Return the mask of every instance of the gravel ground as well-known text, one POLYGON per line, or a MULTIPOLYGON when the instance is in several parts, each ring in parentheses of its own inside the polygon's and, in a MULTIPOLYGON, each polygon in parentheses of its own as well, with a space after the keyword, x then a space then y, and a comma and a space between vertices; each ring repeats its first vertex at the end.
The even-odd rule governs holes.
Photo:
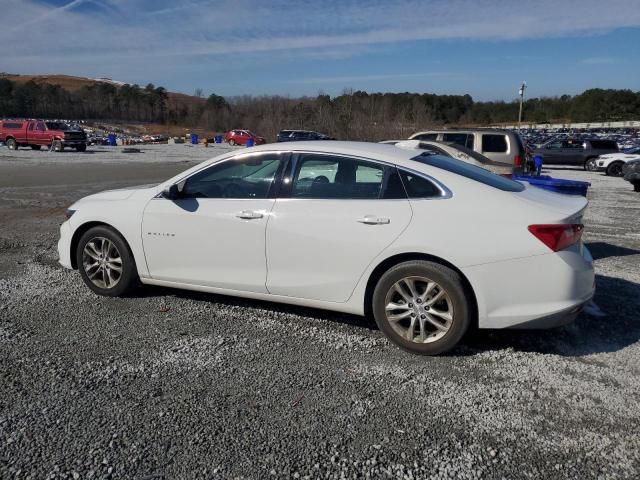
POLYGON ((597 292, 594 305, 572 325, 551 331, 482 331, 470 336, 451 355, 428 359, 407 354, 387 342, 371 320, 316 310, 159 288, 145 288, 129 299, 98 298, 85 287, 78 274, 57 266, 57 232, 65 207, 81 196, 108 188, 160 181, 220 151, 180 145, 143 147, 144 153, 127 155, 101 147, 90 155, 0 150, 0 478, 107 478, 138 479, 213 478, 634 478, 640 477, 640 196, 622 179, 568 169, 554 169, 552 176, 592 181, 585 238, 597 261, 597 292))

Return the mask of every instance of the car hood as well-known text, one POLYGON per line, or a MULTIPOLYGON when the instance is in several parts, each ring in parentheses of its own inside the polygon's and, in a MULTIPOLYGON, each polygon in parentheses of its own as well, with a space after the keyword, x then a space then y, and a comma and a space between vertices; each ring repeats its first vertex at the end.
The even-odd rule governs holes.
POLYGON ((135 186, 118 189, 109 190, 90 195, 81 199, 78 203, 83 201, 104 200, 125 200, 131 197, 135 193, 139 191, 144 190, 151 189, 157 186, 157 184, 147 184, 145 185, 135 186))

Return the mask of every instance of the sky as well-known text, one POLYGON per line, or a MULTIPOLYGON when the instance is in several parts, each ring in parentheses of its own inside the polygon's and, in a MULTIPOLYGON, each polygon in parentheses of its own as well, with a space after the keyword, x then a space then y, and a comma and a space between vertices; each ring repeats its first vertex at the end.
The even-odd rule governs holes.
POLYGON ((196 89, 225 96, 276 94, 294 97, 324 93, 336 96, 347 88, 372 92, 409 92, 470 95, 476 100, 510 100, 516 97, 522 80, 527 82, 527 97, 575 94, 592 87, 640 89, 640 0, 317 0, 313 1, 265 0, 0 0, 2 14, 0 72, 31 74, 65 74, 92 77, 106 77, 129 83, 161 85, 172 91, 192 94, 196 89))

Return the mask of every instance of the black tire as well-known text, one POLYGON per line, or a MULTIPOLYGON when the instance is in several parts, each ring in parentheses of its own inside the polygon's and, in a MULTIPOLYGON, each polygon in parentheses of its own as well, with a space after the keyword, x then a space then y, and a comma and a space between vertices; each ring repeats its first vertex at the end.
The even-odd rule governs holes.
POLYGON ((30 146, 32 150, 36 150, 36 151, 41 149, 41 146, 39 145, 32 145, 30 146))
MULTIPOLYGON (((459 274, 451 269, 437 263, 427 261, 415 260, 401 263, 393 267, 383 274, 375 288, 372 299, 372 310, 378 327, 387 337, 391 341, 403 349, 412 353, 423 355, 437 355, 451 350, 460 340, 464 335, 469 327, 473 310, 469 295, 459 274), (447 331, 443 336, 427 343, 420 340, 412 342, 396 330, 401 322, 410 322, 412 318, 407 318, 395 323, 395 329, 387 317, 387 296, 392 294, 392 289, 396 283, 408 277, 422 277, 434 282, 443 289, 448 297, 452 311, 452 319, 447 331)), ((411 316, 426 317, 417 310, 411 316)), ((421 306, 415 306, 414 310, 423 308, 430 309, 424 306, 427 302, 421 306)), ((429 323, 423 320, 428 327, 433 326, 429 323)), ((415 321, 416 326, 421 319, 415 321)), ((410 326, 407 331, 412 330, 410 326)), ((438 333, 436 328, 434 334, 438 333)))
POLYGON ((634 192, 640 192, 640 181, 633 182, 634 192))
POLYGON ((61 140, 54 140, 52 146, 53 150, 56 152, 61 152, 64 150, 64 146, 61 140))
POLYGON ((87 145, 85 144, 81 144, 83 145, 79 145, 75 146, 76 151, 79 152, 85 152, 87 149, 87 145))
POLYGON ((12 150, 16 150, 18 149, 18 145, 14 138, 10 138, 6 140, 6 145, 8 149, 12 150))
POLYGON ((610 176, 619 177, 623 176, 622 167, 623 169, 624 163, 624 162, 617 161, 612 163, 607 167, 606 171, 606 175, 610 176))
POLYGON ((137 286, 139 281, 135 261, 126 242, 118 232, 107 226, 98 226, 90 229, 82 235, 75 253, 78 269, 85 284, 94 292, 99 295, 113 297, 122 296, 130 292, 137 286), (102 239, 107 239, 116 250, 108 249, 109 257, 119 256, 121 271, 118 277, 115 269, 108 273, 103 269, 104 274, 98 270, 87 268, 88 261, 93 261, 94 257, 84 257, 85 247, 92 252, 100 251, 90 248, 89 244, 95 245, 100 243, 102 239), (100 278, 114 278, 113 286, 107 286, 103 280, 101 285, 94 283, 89 274, 98 271, 97 275, 91 277, 100 283, 100 278))
POLYGON ((584 170, 589 171, 597 171, 597 158, 595 157, 591 157, 586 160, 584 164, 584 170))

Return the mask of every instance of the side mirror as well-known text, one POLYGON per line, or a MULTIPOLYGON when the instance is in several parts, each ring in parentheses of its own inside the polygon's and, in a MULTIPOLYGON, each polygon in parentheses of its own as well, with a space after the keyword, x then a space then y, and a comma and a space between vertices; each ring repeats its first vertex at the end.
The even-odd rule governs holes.
POLYGON ((174 184, 166 188, 162 191, 162 196, 167 199, 171 200, 175 200, 179 198, 181 194, 178 188, 178 184, 174 184))

